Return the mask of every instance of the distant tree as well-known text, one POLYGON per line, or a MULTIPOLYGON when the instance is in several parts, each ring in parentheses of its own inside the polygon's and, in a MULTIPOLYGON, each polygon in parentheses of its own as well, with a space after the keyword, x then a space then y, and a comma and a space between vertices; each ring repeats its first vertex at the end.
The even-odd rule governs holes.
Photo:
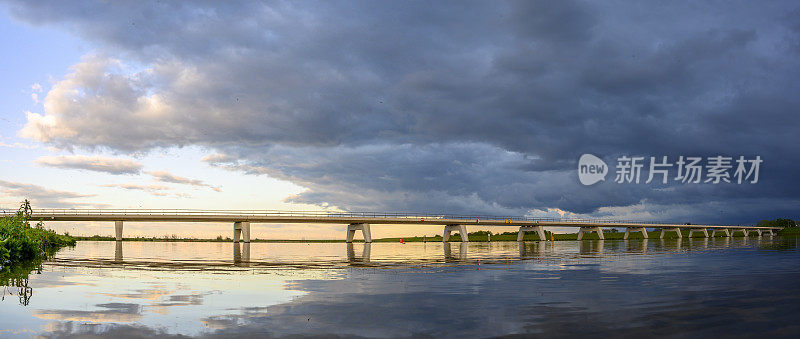
POLYGON ((797 227, 798 223, 795 221, 790 219, 778 218, 779 219, 771 220, 762 220, 757 223, 757 226, 764 227, 797 227))
POLYGON ((19 209, 19 211, 25 219, 25 221, 29 219, 31 214, 33 213, 30 201, 28 199, 24 199, 21 203, 19 209))

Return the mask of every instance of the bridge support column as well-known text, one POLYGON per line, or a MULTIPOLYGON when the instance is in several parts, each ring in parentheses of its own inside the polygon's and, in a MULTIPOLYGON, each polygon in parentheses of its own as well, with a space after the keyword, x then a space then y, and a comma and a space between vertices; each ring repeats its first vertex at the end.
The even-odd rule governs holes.
POLYGON ((115 221, 115 229, 116 241, 122 241, 123 235, 123 221, 115 221))
POLYGON ((682 238, 682 236, 680 228, 662 228, 661 231, 660 235, 660 239, 663 239, 667 231, 673 231, 677 233, 678 238, 682 238))
POLYGON ((712 237, 714 237, 718 231, 724 233, 726 237, 730 237, 731 235, 732 234, 728 231, 730 230, 726 228, 724 229, 713 229, 712 233, 712 237))
POLYGON ((760 229, 751 229, 753 230, 749 230, 748 234, 749 236, 749 232, 756 232, 760 238, 762 235, 762 230, 760 229))
POLYGON ((234 233, 233 242, 237 243, 241 240, 246 243, 250 243, 250 222, 234 222, 234 233))
POLYGON ((627 227, 625 232, 624 239, 625 240, 627 240, 631 231, 636 232, 641 232, 642 235, 644 239, 648 239, 648 235, 645 227, 627 227))
POLYGON ((689 236, 689 238, 691 238, 694 232, 702 232, 707 239, 709 236, 707 230, 708 229, 702 228, 692 228, 694 229, 690 229, 689 236))
POLYGON ((774 234, 772 229, 770 229, 762 231, 766 234, 768 233, 771 236, 775 235, 774 234))
POLYGON ((577 240, 581 240, 582 239, 584 234, 587 233, 593 232, 597 233, 598 236, 600 240, 604 240, 604 236, 601 228, 599 227, 580 227, 580 229, 577 236, 577 240))
POLYGON ((519 242, 523 241, 524 236, 525 232, 536 232, 538 236, 540 241, 545 241, 546 239, 545 233, 542 226, 522 226, 519 228, 517 240, 519 242))
POLYGON ((361 230, 365 243, 370 243, 372 242, 370 230, 370 224, 364 223, 356 223, 347 225, 347 236, 346 243, 353 243, 354 236, 357 230, 361 230))
POLYGON ((468 242, 468 236, 467 232, 466 225, 446 225, 444 229, 443 238, 443 242, 448 242, 450 238, 451 232, 456 231, 458 231, 461 238, 462 242, 468 242))

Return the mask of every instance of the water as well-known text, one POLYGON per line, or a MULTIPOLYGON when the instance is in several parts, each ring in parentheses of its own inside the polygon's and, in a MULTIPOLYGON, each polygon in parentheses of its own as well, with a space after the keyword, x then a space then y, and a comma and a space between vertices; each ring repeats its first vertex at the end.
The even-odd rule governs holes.
POLYGON ((238 247, 231 243, 81 242, 74 248, 63 249, 28 278, 27 288, 5 287, 0 305, 0 337, 101 335, 118 336, 215 336, 238 335, 279 336, 296 335, 394 337, 420 336, 485 337, 519 334, 553 337, 573 336, 606 337, 679 336, 683 337, 736 336, 798 337, 800 333, 800 255, 797 238, 755 238, 558 242, 450 244, 432 243, 384 243, 347 245, 342 243, 255 243, 238 247))

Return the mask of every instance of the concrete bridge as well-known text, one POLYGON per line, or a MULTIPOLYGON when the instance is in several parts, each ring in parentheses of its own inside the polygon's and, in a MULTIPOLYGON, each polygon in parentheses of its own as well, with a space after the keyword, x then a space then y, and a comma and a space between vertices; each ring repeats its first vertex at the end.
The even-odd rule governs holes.
MULTIPOLYGON (((600 239, 604 239, 602 228, 626 228, 625 239, 633 232, 642 234, 644 238, 648 237, 646 229, 661 229, 661 239, 668 232, 676 232, 680 239, 682 229, 690 229, 689 237, 698 232, 708 238, 710 230, 713 237, 718 232, 730 237, 735 232, 743 232, 746 236, 755 231, 758 235, 770 234, 782 228, 775 227, 676 224, 594 219, 560 219, 474 215, 356 212, 303 212, 264 210, 166 210, 108 209, 34 209, 31 214, 31 220, 54 221, 100 221, 115 222, 116 241, 121 241, 123 237, 123 227, 125 222, 202 222, 231 223, 233 227, 233 241, 249 243, 251 238, 250 223, 283 224, 293 223, 312 224, 340 224, 345 227, 347 243, 352 242, 357 231, 361 231, 365 242, 372 242, 370 226, 375 224, 386 225, 438 225, 443 227, 443 241, 448 242, 452 232, 458 232, 464 242, 468 241, 467 234, 467 226, 495 226, 518 227, 519 233, 517 241, 522 241, 525 232, 535 232, 541 240, 545 240, 544 227, 578 227, 578 241, 587 233, 596 233, 600 239)), ((15 215, 16 210, 0 210, 5 215, 15 215)))

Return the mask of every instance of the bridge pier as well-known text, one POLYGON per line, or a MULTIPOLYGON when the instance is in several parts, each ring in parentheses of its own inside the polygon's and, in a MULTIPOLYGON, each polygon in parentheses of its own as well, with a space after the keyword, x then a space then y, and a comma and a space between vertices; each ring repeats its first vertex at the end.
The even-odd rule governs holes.
POLYGON ((233 239, 234 243, 237 243, 241 240, 246 243, 250 243, 250 222, 242 221, 244 222, 234 222, 234 234, 233 239))
POLYGON ((760 238, 762 235, 762 230, 760 229, 751 229, 746 232, 747 235, 752 232, 756 232, 760 238))
POLYGON ((372 243, 370 228, 370 224, 364 223, 356 223, 347 225, 347 236, 346 243, 353 243, 354 236, 357 230, 361 230, 365 243, 372 243))
POLYGON ((772 229, 770 229, 762 231, 766 234, 768 232, 769 235, 771 236, 775 235, 774 234, 772 229))
POLYGON ((444 229, 443 236, 443 242, 448 242, 450 238, 451 232, 458 231, 462 242, 468 242, 468 236, 467 232, 466 225, 446 225, 444 229))
POLYGON ((115 221, 115 231, 116 241, 122 241, 123 235, 123 221, 115 221))
POLYGON ((706 228, 691 228, 688 237, 691 238, 692 238, 694 232, 701 232, 703 233, 705 238, 708 238, 709 236, 706 228))
POLYGON ((662 228, 661 231, 660 235, 660 239, 663 239, 667 231, 672 231, 676 232, 679 239, 683 237, 682 236, 680 228, 676 228, 662 228))
POLYGON ((594 227, 580 227, 580 229, 577 236, 577 240, 581 240, 582 239, 584 234, 587 233, 592 232, 596 232, 600 240, 604 240, 604 236, 601 228, 600 227, 596 227, 592 226, 594 227))
POLYGON ((524 236, 525 232, 536 232, 538 236, 540 241, 545 241, 546 239, 545 233, 543 227, 541 226, 522 226, 519 228, 517 240, 519 242, 523 241, 524 236))
POLYGON ((725 236, 727 237, 731 237, 731 233, 730 233, 729 229, 725 228, 726 229, 713 229, 712 233, 712 237, 714 237, 718 231, 720 232, 724 232, 725 236))
POLYGON ((624 239, 625 240, 627 240, 631 231, 636 232, 641 232, 642 235, 644 239, 648 239, 648 235, 645 227, 627 227, 625 232, 624 239))

